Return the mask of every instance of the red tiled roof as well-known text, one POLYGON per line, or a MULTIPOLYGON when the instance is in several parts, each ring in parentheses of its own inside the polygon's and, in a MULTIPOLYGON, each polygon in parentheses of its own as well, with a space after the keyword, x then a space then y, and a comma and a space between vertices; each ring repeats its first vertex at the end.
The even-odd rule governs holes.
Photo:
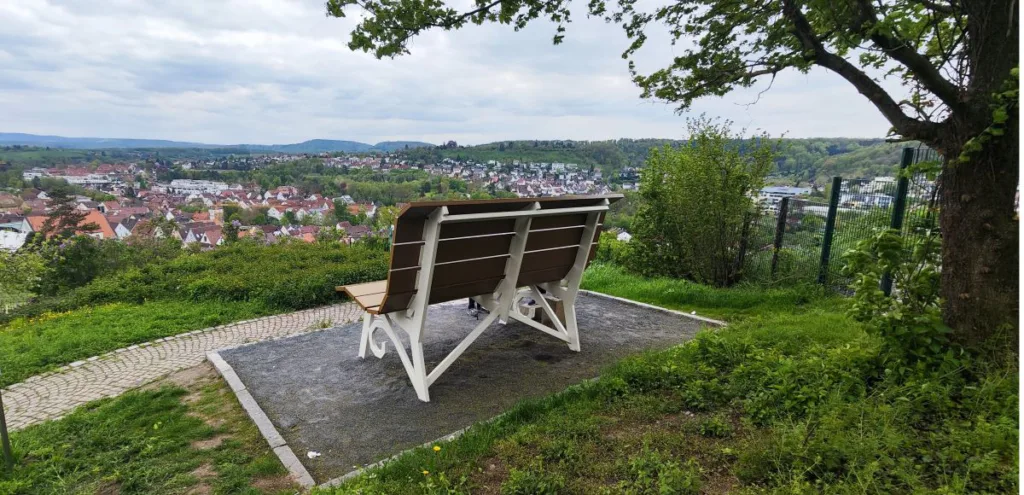
MULTIPOLYGON (((78 225, 95 224, 98 228, 89 232, 80 231, 75 233, 82 234, 93 234, 100 233, 103 239, 112 239, 117 237, 108 220, 98 210, 91 210, 78 225)), ((46 221, 47 216, 41 215, 33 215, 26 218, 35 232, 41 231, 46 221)))

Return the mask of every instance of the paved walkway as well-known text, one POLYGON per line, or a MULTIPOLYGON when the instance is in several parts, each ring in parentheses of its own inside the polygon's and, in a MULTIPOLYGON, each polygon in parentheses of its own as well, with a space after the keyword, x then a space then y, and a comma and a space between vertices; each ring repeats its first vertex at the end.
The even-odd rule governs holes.
POLYGON ((8 425, 12 429, 20 429, 33 424, 61 417, 81 405, 101 398, 112 397, 155 380, 172 372, 199 365, 205 360, 208 351, 317 330, 327 326, 335 326, 357 319, 360 314, 359 307, 352 302, 228 324, 196 331, 125 348, 77 362, 54 371, 33 377, 2 390, 8 425))

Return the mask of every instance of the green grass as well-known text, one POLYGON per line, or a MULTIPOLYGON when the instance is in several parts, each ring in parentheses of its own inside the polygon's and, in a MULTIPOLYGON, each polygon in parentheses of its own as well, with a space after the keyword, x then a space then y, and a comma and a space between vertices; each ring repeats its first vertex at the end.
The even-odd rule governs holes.
POLYGON ((845 304, 844 300, 815 286, 798 284, 790 287, 767 288, 753 285, 744 285, 728 288, 716 288, 680 279, 664 278, 644 278, 629 274, 623 268, 609 264, 594 264, 585 273, 581 288, 659 306, 688 312, 695 311, 699 315, 734 322, 750 316, 792 312, 796 310, 819 307, 841 309, 845 304))
POLYGON ((241 302, 200 302, 156 301, 142 304, 113 303, 92 308, 84 308, 64 313, 48 313, 32 318, 19 318, 0 328, 0 386, 6 386, 32 376, 74 361, 105 353, 123 347, 189 331, 264 315, 270 312, 260 304, 241 302))
POLYGON ((214 376, 184 388, 167 385, 157 390, 132 391, 116 399, 108 399, 88 404, 63 419, 48 422, 13 433, 12 440, 17 460, 15 471, 7 474, 0 473, 0 494, 154 494, 211 493, 228 494, 295 493, 295 488, 286 476, 286 472, 225 386, 214 376))
MULTIPOLYGON (((267 246, 252 242, 242 242, 199 253, 184 253, 171 259, 154 259, 139 266, 124 263, 120 268, 92 279, 84 285, 51 296, 41 297, 36 301, 17 308, 9 314, 0 314, 0 324, 22 316, 33 317, 46 312, 61 312, 109 303, 125 303, 140 304, 147 301, 172 300, 202 303, 213 302, 254 302, 279 311, 296 310, 338 302, 339 297, 335 286, 384 279, 387 272, 388 252, 380 245, 307 244, 298 240, 267 246)), ((132 255, 141 257, 145 255, 145 249, 132 255)))

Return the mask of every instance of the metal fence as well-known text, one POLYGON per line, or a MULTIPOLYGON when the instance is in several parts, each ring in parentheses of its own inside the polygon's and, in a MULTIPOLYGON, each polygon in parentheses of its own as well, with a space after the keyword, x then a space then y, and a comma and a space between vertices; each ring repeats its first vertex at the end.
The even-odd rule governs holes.
MULTIPOLYGON (((846 287, 851 280, 842 274, 843 254, 879 230, 893 228, 899 230, 906 236, 923 236, 937 228, 937 183, 924 174, 908 176, 902 172, 898 177, 877 177, 873 179, 843 179, 836 176, 826 190, 824 200, 787 198, 750 216, 742 247, 745 279, 763 283, 814 282, 841 289, 846 287)), ((901 170, 907 170, 912 164, 939 159, 935 151, 925 148, 905 148, 901 162, 901 170)))

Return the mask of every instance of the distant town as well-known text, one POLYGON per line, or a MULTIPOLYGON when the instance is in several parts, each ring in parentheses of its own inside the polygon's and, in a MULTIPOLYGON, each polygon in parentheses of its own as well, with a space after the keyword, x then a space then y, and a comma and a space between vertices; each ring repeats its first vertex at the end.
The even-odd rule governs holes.
MULTIPOLYGON (((287 238, 313 243, 324 230, 336 231, 338 242, 352 243, 382 230, 374 220, 383 204, 357 201, 347 194, 330 197, 315 193, 305 194, 297 186, 285 185, 263 190, 257 185, 193 179, 157 180, 156 174, 136 162, 79 164, 61 167, 35 167, 24 170, 22 175, 26 185, 42 186, 42 181, 61 181, 91 193, 76 195, 77 209, 86 214, 80 224, 95 226, 84 234, 103 239, 124 239, 141 232, 158 237, 174 238, 183 244, 208 249, 225 243, 226 210, 245 212, 255 223, 243 225, 234 219, 239 238, 252 238, 269 244, 287 238)), ((568 163, 537 163, 502 165, 494 163, 457 163, 452 159, 438 163, 415 166, 428 174, 462 180, 484 189, 517 196, 552 196, 609 193, 610 189, 602 182, 601 172, 568 163)), ((17 250, 31 233, 40 231, 50 211, 49 197, 42 187, 28 187, 21 192, 0 192, 0 249, 17 250)), ((192 171, 244 168, 250 170, 312 158, 308 155, 282 155, 278 154, 224 158, 216 160, 175 160, 172 169, 192 171)), ((383 174, 415 168, 404 160, 386 156, 347 155, 337 156, 315 156, 325 167, 350 170, 363 169, 383 174)))
MULTIPOLYGON (((326 237, 350 244, 372 235, 386 235, 388 226, 376 217, 382 208, 400 208, 404 203, 386 204, 382 201, 357 200, 350 194, 328 195, 307 190, 299 184, 285 184, 267 188, 256 183, 174 177, 182 175, 215 174, 225 171, 252 171, 311 160, 323 167, 345 173, 362 171, 385 176, 413 170, 436 177, 462 181, 486 196, 531 197, 597 194, 636 191, 640 171, 626 166, 611 181, 596 167, 564 162, 534 163, 517 160, 477 162, 447 158, 428 163, 410 160, 399 154, 273 154, 173 160, 158 167, 136 161, 97 162, 25 168, 21 174, 26 187, 20 192, 0 192, 0 249, 17 250, 32 234, 40 231, 51 210, 44 184, 64 183, 77 188, 76 208, 86 214, 81 224, 92 226, 85 234, 102 239, 125 239, 134 235, 166 236, 198 249, 210 249, 236 238, 272 244, 285 239, 313 242, 326 237)), ((840 202, 846 208, 888 208, 892 201, 893 177, 878 177, 853 188, 845 181, 840 202)), ((757 196, 766 209, 775 211, 781 198, 824 194, 813 187, 767 186, 757 196)))

